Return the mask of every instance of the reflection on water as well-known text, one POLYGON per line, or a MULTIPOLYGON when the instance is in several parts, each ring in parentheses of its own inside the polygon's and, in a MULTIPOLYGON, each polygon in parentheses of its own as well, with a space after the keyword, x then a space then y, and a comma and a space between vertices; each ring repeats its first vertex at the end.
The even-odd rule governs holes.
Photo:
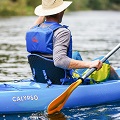
MULTIPOLYGON (((83 12, 75 12, 67 14, 65 16, 63 19, 63 24, 67 23, 70 27, 68 28, 72 31, 73 39, 73 50, 78 50, 81 54, 83 59, 86 60, 90 60, 96 57, 98 57, 102 55, 105 55, 119 43, 120 43, 120 12, 107 11, 91 11, 87 12, 81 11, 83 12)), ((0 18, 0 73, 0 80, 7 80, 22 79, 31 77, 31 72, 27 61, 27 57, 28 53, 26 52, 25 43, 25 33, 32 25, 32 24, 37 17, 35 16, 32 16, 28 17, 16 17, 4 18, 0 18)), ((119 103, 118 104, 114 104, 95 107, 82 108, 76 109, 70 109, 61 111, 66 114, 65 115, 61 113, 60 114, 61 120, 83 120, 98 119, 102 119, 106 120, 115 118, 116 120, 120 119, 120 113, 119 115, 120 110, 119 103)), ((55 120, 60 119, 53 116, 47 116, 43 113, 38 113, 32 114, 34 113, 30 114, 13 115, 12 114, 12 119, 11 119, 11 115, 4 115, 0 117, 4 119, 6 119, 13 120, 48 120, 46 119, 53 120, 55 117, 55 120)), ((120 50, 119 50, 112 56, 109 59, 111 63, 115 68, 120 66, 120 50)), ((60 115, 55 115, 58 116, 60 115)))
POLYGON ((65 109, 60 112, 50 115, 49 116, 46 112, 30 113, 22 114, 18 114, 10 115, 12 114, 6 115, 2 115, 0 116, 0 120, 29 120, 120 120, 120 103, 110 103, 112 104, 101 105, 99 106, 87 107, 72 109, 65 109))
POLYGON ((113 103, 106 105, 95 106, 91 107, 87 107, 75 109, 72 109, 64 110, 62 111, 66 113, 68 118, 70 118, 67 120, 94 120, 92 119, 97 120, 119 120, 120 118, 120 103, 114 103, 112 104, 113 103))
POLYGON ((48 115, 48 114, 43 112, 39 112, 37 113, 33 113, 29 114, 31 113, 27 114, 28 113, 24 114, 20 114, 10 115, 12 114, 6 115, 2 115, 0 116, 0 120, 2 120, 3 117, 3 120, 68 120, 69 118, 70 117, 63 114, 65 113, 60 112, 52 114, 53 115, 48 115))
MULTIPOLYGON (((31 17, 11 17, 9 18, 0 18, 0 31, 3 31, 1 32, 0 33, 0 68, 0 80, 7 80, 22 79, 26 78, 31 77, 31 74, 29 66, 27 62, 27 57, 28 53, 26 52, 25 43, 25 33, 30 26, 32 22, 33 21, 28 22, 31 17)), ((33 20, 35 19, 33 16, 33 20)))

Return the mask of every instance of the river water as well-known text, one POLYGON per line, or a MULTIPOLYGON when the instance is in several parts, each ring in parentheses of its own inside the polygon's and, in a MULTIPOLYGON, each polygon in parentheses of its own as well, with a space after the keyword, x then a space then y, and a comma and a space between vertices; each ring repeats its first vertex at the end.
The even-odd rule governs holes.
MULTIPOLYGON (((81 54, 82 58, 87 61, 100 56, 105 55, 111 50, 119 43, 120 43, 120 12, 112 11, 82 11, 80 12, 73 12, 65 14, 62 24, 67 24, 72 33, 73 39, 73 50, 78 50, 81 54)), ((28 62, 27 61, 27 56, 28 54, 26 50, 25 43, 25 34, 28 29, 33 25, 33 23, 37 17, 35 16, 26 16, 22 17, 18 17, 0 18, 0 80, 3 81, 9 81, 17 79, 17 80, 31 77, 31 73, 28 62)), ((57 118, 56 119, 55 115, 49 118, 51 120, 56 120, 58 119, 63 120, 67 119, 68 120, 88 120, 93 119, 95 120, 100 119, 105 120, 109 120, 113 119, 118 120, 120 119, 120 103, 113 103, 115 104, 110 104, 85 108, 71 109, 62 110, 61 113, 57 114, 57 118)), ((45 112, 39 112, 41 113, 36 113, 12 115, 2 115, 0 116, 0 120, 47 120, 49 116, 46 116, 45 112)), ((114 68, 120 67, 120 50, 113 55, 109 58, 109 60, 111 64, 114 68)))

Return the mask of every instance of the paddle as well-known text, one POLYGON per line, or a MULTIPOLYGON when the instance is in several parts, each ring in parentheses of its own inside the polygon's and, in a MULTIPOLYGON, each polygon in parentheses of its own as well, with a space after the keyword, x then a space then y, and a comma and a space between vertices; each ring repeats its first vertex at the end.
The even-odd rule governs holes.
MULTIPOLYGON (((83 78, 78 78, 78 80, 70 85, 64 92, 51 102, 48 106, 47 110, 48 114, 52 114, 61 110, 66 102, 70 95, 74 90, 75 89, 81 84, 84 79, 85 79, 90 75, 96 70, 96 68, 93 68, 89 69, 87 73, 83 76, 81 77, 83 78)), ((113 54, 120 48, 120 42, 116 47, 107 54, 101 61, 104 62, 113 54)))

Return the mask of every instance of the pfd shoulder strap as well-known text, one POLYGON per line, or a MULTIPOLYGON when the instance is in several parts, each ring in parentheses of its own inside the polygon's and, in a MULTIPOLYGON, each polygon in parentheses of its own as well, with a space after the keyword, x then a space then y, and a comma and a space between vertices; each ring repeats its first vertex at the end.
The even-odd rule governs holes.
POLYGON ((43 23, 36 26, 38 27, 42 27, 43 28, 47 27, 54 31, 55 30, 61 27, 64 27, 62 25, 58 23, 54 23, 48 24, 43 23))

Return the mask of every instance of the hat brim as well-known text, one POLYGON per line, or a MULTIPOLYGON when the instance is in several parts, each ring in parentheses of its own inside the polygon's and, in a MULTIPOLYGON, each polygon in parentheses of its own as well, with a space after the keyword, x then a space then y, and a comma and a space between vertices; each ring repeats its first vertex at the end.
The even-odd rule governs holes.
POLYGON ((44 9, 43 10, 42 5, 37 6, 35 9, 34 13, 38 16, 44 16, 53 15, 61 12, 67 8, 72 2, 73 1, 64 1, 62 2, 64 3, 59 6, 52 9, 44 9))

